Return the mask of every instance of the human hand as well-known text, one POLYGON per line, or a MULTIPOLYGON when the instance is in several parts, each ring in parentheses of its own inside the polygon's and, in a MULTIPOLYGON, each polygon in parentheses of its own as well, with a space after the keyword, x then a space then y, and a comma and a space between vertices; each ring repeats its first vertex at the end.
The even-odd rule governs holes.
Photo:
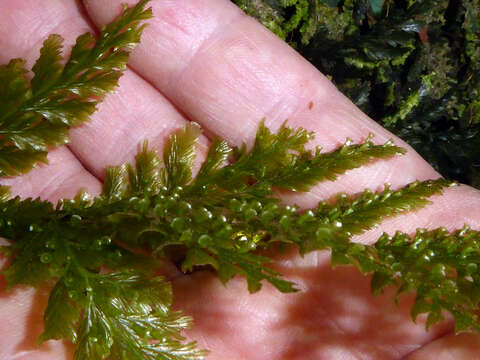
MULTIPOLYGON (((21 178, 5 179, 1 182, 11 185, 14 194, 37 196, 53 201, 75 195, 79 188, 87 188, 93 195, 99 192, 105 166, 132 160, 142 140, 148 138, 151 146, 161 149, 166 136, 190 120, 200 123, 207 133, 201 140, 204 150, 210 135, 216 134, 236 145, 252 141, 259 121, 265 116, 267 126, 275 131, 287 117, 291 127, 301 126, 316 133, 314 144, 331 151, 349 137, 357 142, 374 132, 376 142, 381 143, 393 136, 358 110, 320 73, 286 45, 226 0, 152 0, 154 15, 131 59, 131 70, 126 71, 115 94, 108 96, 94 115, 92 122, 71 131, 72 144, 49 153, 49 166, 40 166, 21 178)), ((421 359, 437 358, 475 359, 480 347, 480 336, 472 334, 452 336, 452 323, 446 322, 425 332, 421 320, 416 326, 409 317, 410 298, 402 298, 398 307, 392 303, 391 294, 378 297, 370 296, 369 279, 352 268, 342 267, 331 271, 328 252, 315 252, 302 258, 294 251, 279 256, 275 268, 298 285, 302 292, 283 295, 266 283, 259 293, 249 295, 244 279, 234 279, 225 288, 211 273, 201 272, 186 276, 172 273, 177 306, 194 317, 195 327, 187 336, 198 341, 200 346, 212 350, 209 359, 421 359)), ((32 0, 5 0, 0 5, 0 64, 14 57, 26 58, 30 66, 38 55, 39 46, 49 33, 60 33, 70 45, 78 35, 108 22, 120 12, 122 0, 86 1, 84 6, 74 1, 51 0, 47 8, 32 0)), ((24 288, 0 296, 0 359, 72 359, 72 348, 60 342, 51 341, 37 348, 33 343, 41 331, 42 315, 47 299, 45 292, 24 288)), ((438 177, 436 173, 403 142, 395 138, 395 143, 409 149, 407 155, 350 171, 336 182, 320 184, 307 194, 284 194, 285 201, 311 206, 337 192, 357 192, 367 187, 376 190, 387 182, 398 188, 412 181, 438 177)), ((434 204, 418 212, 385 221, 380 228, 357 238, 360 242, 373 243, 381 232, 399 230, 411 232, 418 227, 445 227, 453 229, 469 224, 474 228, 480 229, 480 197, 477 191, 464 186, 445 190, 445 195, 434 197, 434 204)))

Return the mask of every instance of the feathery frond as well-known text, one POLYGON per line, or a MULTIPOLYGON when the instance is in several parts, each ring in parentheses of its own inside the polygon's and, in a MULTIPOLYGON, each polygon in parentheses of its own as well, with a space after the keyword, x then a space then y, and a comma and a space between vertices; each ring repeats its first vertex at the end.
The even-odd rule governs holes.
POLYGON ((196 178, 191 179, 196 142, 201 130, 194 124, 172 134, 166 144, 163 161, 144 143, 135 164, 108 168, 102 195, 96 198, 81 194, 71 200, 61 200, 55 208, 48 202, 16 198, 0 202, 0 236, 8 239, 10 245, 2 249, 14 259, 3 273, 10 287, 21 284, 32 285, 56 281, 45 315, 45 331, 38 341, 63 338, 78 344, 75 359, 102 359, 106 357, 125 359, 202 359, 205 353, 196 349, 194 343, 185 343, 180 331, 190 326, 190 320, 171 310, 171 290, 168 282, 151 276, 162 261, 169 259, 177 261, 185 273, 207 266, 216 271, 223 284, 236 275, 245 276, 250 293, 259 291, 265 280, 283 292, 297 291, 295 284, 282 278, 281 274, 268 267, 269 257, 258 254, 258 250, 275 249, 281 244, 296 245, 302 253, 324 249, 332 250, 332 265, 353 264, 365 273, 374 273, 372 288, 377 291, 390 284, 400 286, 399 292, 416 290, 419 296, 412 313, 427 312, 430 317, 428 325, 440 319, 438 308, 452 312, 459 322, 459 328, 477 328, 475 297, 451 297, 449 285, 455 268, 459 276, 467 276, 457 287, 467 289, 478 252, 478 233, 471 231, 450 234, 440 231, 419 233, 412 242, 404 233, 380 240, 374 247, 351 243, 350 237, 373 227, 384 218, 427 206, 429 197, 452 183, 441 179, 417 182, 394 192, 387 187, 380 193, 365 192, 354 196, 341 195, 310 210, 300 211, 296 206, 284 206, 273 196, 273 187, 307 189, 317 181, 331 179, 347 170, 376 159, 389 158, 403 151, 392 144, 374 145, 369 141, 358 145, 347 144, 340 149, 327 153, 306 151, 305 145, 313 136, 302 129, 289 129, 285 123, 275 135, 261 124, 253 148, 232 149, 223 141, 215 139, 196 178), (435 261, 425 260, 432 250, 446 270, 443 282, 445 291, 435 295, 432 283, 424 280, 439 267, 435 261), (309 169, 302 178, 296 175, 300 168, 309 169))
POLYGON ((0 81, 2 85, 0 92, 0 176, 14 176, 27 172, 39 162, 47 163, 47 153, 49 148, 63 145, 68 142, 68 129, 72 126, 77 126, 86 121, 106 94, 115 88, 128 60, 129 51, 139 42, 144 26, 141 22, 151 17, 151 9, 144 9, 148 0, 142 0, 135 7, 125 9, 121 17, 104 28, 97 40, 90 32, 79 36, 65 65, 62 65, 62 56, 63 38, 58 35, 50 35, 44 43, 40 51, 40 56, 32 68, 34 75, 30 82, 27 78, 27 71, 24 60, 14 59, 7 64, 0 66, 0 81))

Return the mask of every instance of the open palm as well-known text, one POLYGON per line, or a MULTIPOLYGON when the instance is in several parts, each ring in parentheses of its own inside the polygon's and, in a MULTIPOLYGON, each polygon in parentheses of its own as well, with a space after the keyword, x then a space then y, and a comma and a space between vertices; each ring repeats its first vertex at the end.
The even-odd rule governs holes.
MULTIPOLYGON (((161 149, 167 135, 192 119, 201 124, 206 133, 199 144, 205 150, 210 135, 218 135, 236 146, 244 141, 252 143, 259 120, 265 117, 267 126, 275 131, 287 117, 291 127, 301 126, 316 133, 315 144, 331 151, 348 137, 361 142, 370 133, 375 133, 375 141, 380 143, 393 136, 355 108, 322 74, 285 44, 226 0, 152 0, 154 17, 145 31, 141 43, 132 55, 129 69, 121 79, 116 93, 107 97, 93 117, 93 121, 71 131, 71 145, 50 152, 48 166, 40 166, 21 178, 2 179, 1 183, 11 185, 14 194, 54 200, 75 195, 81 187, 96 195, 100 191, 104 167, 132 160, 142 140, 147 138, 152 146, 161 149)), ((249 296, 244 279, 236 278, 225 287, 210 273, 200 272, 187 276, 171 270, 177 306, 195 318, 195 328, 187 335, 212 351, 208 359, 460 359, 480 359, 480 336, 472 334, 452 335, 452 324, 448 320, 425 332, 423 323, 414 324, 408 316, 412 298, 403 297, 397 306, 391 300, 391 293, 374 298, 369 292, 369 280, 352 268, 342 267, 331 271, 328 252, 314 252, 302 258, 295 251, 278 256, 275 267, 303 291, 285 295, 266 284, 259 293, 249 296)), ((60 33, 71 45, 78 34, 94 30, 120 13, 122 0, 85 1, 59 0, 40 2, 33 0, 1 0, 0 5, 0 64, 14 57, 26 58, 30 66, 35 60, 42 42, 49 33, 60 33)), ((3 290, 5 285, 0 277, 0 359, 72 359, 72 346, 54 340, 36 348, 35 340, 42 330, 42 315, 48 293, 23 287, 7 294, 3 290)), ((284 201, 297 203, 302 207, 311 206, 337 192, 354 193, 366 188, 378 191, 386 182, 396 189, 412 181, 438 177, 437 173, 401 140, 395 139, 396 143, 409 149, 406 155, 351 171, 334 183, 322 183, 306 194, 284 194, 284 201)), ((480 193, 470 188, 463 186, 449 189, 428 208, 384 222, 381 227, 356 239, 371 244, 381 232, 399 230, 411 232, 420 227, 457 229, 467 223, 476 229, 480 228, 480 193)))

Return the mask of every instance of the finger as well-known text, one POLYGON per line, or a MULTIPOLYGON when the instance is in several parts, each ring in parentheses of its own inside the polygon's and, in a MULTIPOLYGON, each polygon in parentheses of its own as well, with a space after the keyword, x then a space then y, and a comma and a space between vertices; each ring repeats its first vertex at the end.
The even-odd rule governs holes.
MULTIPOLYGON (((259 120, 265 117, 267 125, 275 131, 287 117, 291 126, 302 126, 317 133, 314 144, 323 146, 327 150, 336 147, 348 137, 360 142, 370 133, 376 134, 376 142, 382 142, 393 136, 362 113, 310 64, 258 23, 246 16, 228 0, 185 0, 180 1, 151 1, 155 17, 150 21, 142 42, 133 54, 130 64, 136 71, 153 84, 192 119, 196 120, 211 132, 238 144, 242 141, 252 142, 259 120)), ((299 198, 297 202, 309 201, 309 205, 321 198, 339 191, 355 192, 367 187, 375 189, 386 182, 400 186, 417 179, 423 179, 439 176, 410 149, 407 155, 390 161, 378 163, 352 172, 334 184, 327 182, 318 186, 306 197, 299 198)), ((123 0, 97 1, 85 0, 87 10, 96 24, 103 25, 112 19, 120 10, 123 0)), ((407 147, 404 143, 397 139, 397 143, 407 147)))
MULTIPOLYGON (((19 287, 8 293, 4 292, 5 283, 0 275, 0 316, 2 320, 0 327, 0 359, 23 360, 65 360, 73 358, 73 346, 60 341, 49 341, 39 346, 36 344, 36 340, 43 330, 43 313, 47 303, 48 297, 48 292, 44 289, 39 290, 19 287)), ((2 266, 2 258, 0 258, 0 269, 2 266)))
MULTIPOLYGON (((70 131, 71 141, 69 148, 86 168, 99 178, 103 177, 105 167, 131 161, 138 151, 143 139, 149 139, 151 147, 161 149, 167 136, 175 130, 184 126, 186 121, 170 102, 144 80, 134 73, 126 70, 114 94, 109 94, 92 117, 92 121, 70 131)), ((4 62, 13 57, 26 57, 29 68, 33 65, 43 41, 51 33, 59 33, 65 40, 67 53, 77 36, 87 31, 93 31, 84 17, 80 6, 75 1, 62 1, 58 0, 50 2, 47 9, 36 1, 29 0, 21 2, 7 2, 0 4, 0 36, 3 40, 0 44, 0 61, 4 62), (42 31, 31 31, 32 23, 34 28, 42 31), (11 33, 16 35, 10 38, 11 33)), ((202 136, 200 140, 201 150, 207 146, 206 138, 202 136)))
POLYGON ((405 360, 480 360, 480 335, 471 333, 462 333, 457 335, 451 334, 443 337, 414 352, 405 358, 405 360))
POLYGON ((10 186, 12 195, 17 195, 23 198, 32 197, 50 201, 54 203, 63 198, 72 198, 82 189, 87 191, 93 195, 99 194, 101 189, 101 183, 94 176, 90 174, 66 147, 51 150, 48 155, 48 164, 40 164, 28 173, 20 177, 0 178, 0 184, 10 186))

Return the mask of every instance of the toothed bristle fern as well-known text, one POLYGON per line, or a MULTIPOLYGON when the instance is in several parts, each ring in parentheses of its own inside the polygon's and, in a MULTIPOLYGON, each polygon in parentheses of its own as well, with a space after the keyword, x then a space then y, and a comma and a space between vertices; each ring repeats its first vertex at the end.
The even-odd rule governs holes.
MULTIPOLYGON (((237 274, 245 278, 250 292, 259 291, 265 280, 282 292, 297 292, 296 285, 268 266, 270 254, 281 244, 296 246, 301 254, 322 249, 331 249, 332 265, 353 265, 366 274, 372 274, 372 292, 381 292, 385 286, 397 286, 398 293, 417 292, 411 316, 427 313, 427 327, 441 320, 445 310, 453 315, 458 330, 480 330, 480 321, 477 316, 479 296, 480 234, 467 228, 450 233, 443 229, 417 231, 413 238, 407 234, 383 235, 373 246, 352 242, 352 238, 379 224, 383 219, 426 206, 431 195, 441 193, 443 188, 455 185, 443 179, 413 183, 397 191, 386 187, 379 193, 368 191, 355 195, 341 194, 318 204, 317 208, 301 210, 294 206, 285 206, 275 195, 275 189, 307 191, 318 182, 335 180, 338 175, 371 162, 403 154, 404 150, 390 142, 375 146, 370 139, 354 145, 349 139, 340 149, 325 153, 318 149, 306 150, 305 146, 314 136, 303 129, 291 129, 285 124, 274 134, 261 122, 252 148, 233 148, 219 138, 212 141, 206 158, 195 177, 193 171, 197 139, 201 132, 198 125, 191 123, 170 136, 165 146, 162 159, 144 143, 134 165, 129 164, 107 168, 102 194, 94 198, 85 193, 53 204, 39 199, 9 198, 8 189, 0 187, 0 235, 10 243, 0 249, 12 260, 3 272, 8 286, 49 284, 52 288, 44 317, 44 331, 37 340, 66 339, 76 344, 75 360, 123 359, 203 359, 207 351, 197 349, 195 342, 186 342, 181 332, 191 326, 191 319, 172 309, 172 289, 169 281, 157 275, 162 262, 174 260, 184 273, 208 266, 224 284, 237 274)), ((5 97, 0 98, 0 109, 7 109, 0 126, 13 134, 15 126, 35 132, 44 127, 49 138, 84 120, 94 107, 92 95, 102 95, 112 87, 128 55, 117 48, 137 43, 142 27, 137 23, 150 15, 143 1, 105 29, 97 43, 87 34, 78 40, 72 58, 82 59, 82 71, 75 63, 60 68, 58 54, 48 63, 58 70, 44 72, 42 84, 32 80, 31 89, 23 76, 17 77, 17 64, 1 67, 4 77, 13 79, 5 97), (38 97, 37 90, 50 105, 48 113, 30 110, 38 97), (55 87, 66 78, 73 80, 56 92, 55 87), (111 65, 98 68, 99 57, 111 65), (90 53, 96 49, 108 49, 109 58, 101 51, 90 53)), ((25 171, 34 164, 32 153, 45 155, 48 144, 58 144, 42 136, 44 147, 34 148, 37 142, 23 134, 22 141, 4 141, 0 158, 3 174, 14 174, 25 171), (26 161, 19 166, 11 161, 10 152, 26 161)), ((42 56, 52 50, 52 37, 44 45, 42 56)))

